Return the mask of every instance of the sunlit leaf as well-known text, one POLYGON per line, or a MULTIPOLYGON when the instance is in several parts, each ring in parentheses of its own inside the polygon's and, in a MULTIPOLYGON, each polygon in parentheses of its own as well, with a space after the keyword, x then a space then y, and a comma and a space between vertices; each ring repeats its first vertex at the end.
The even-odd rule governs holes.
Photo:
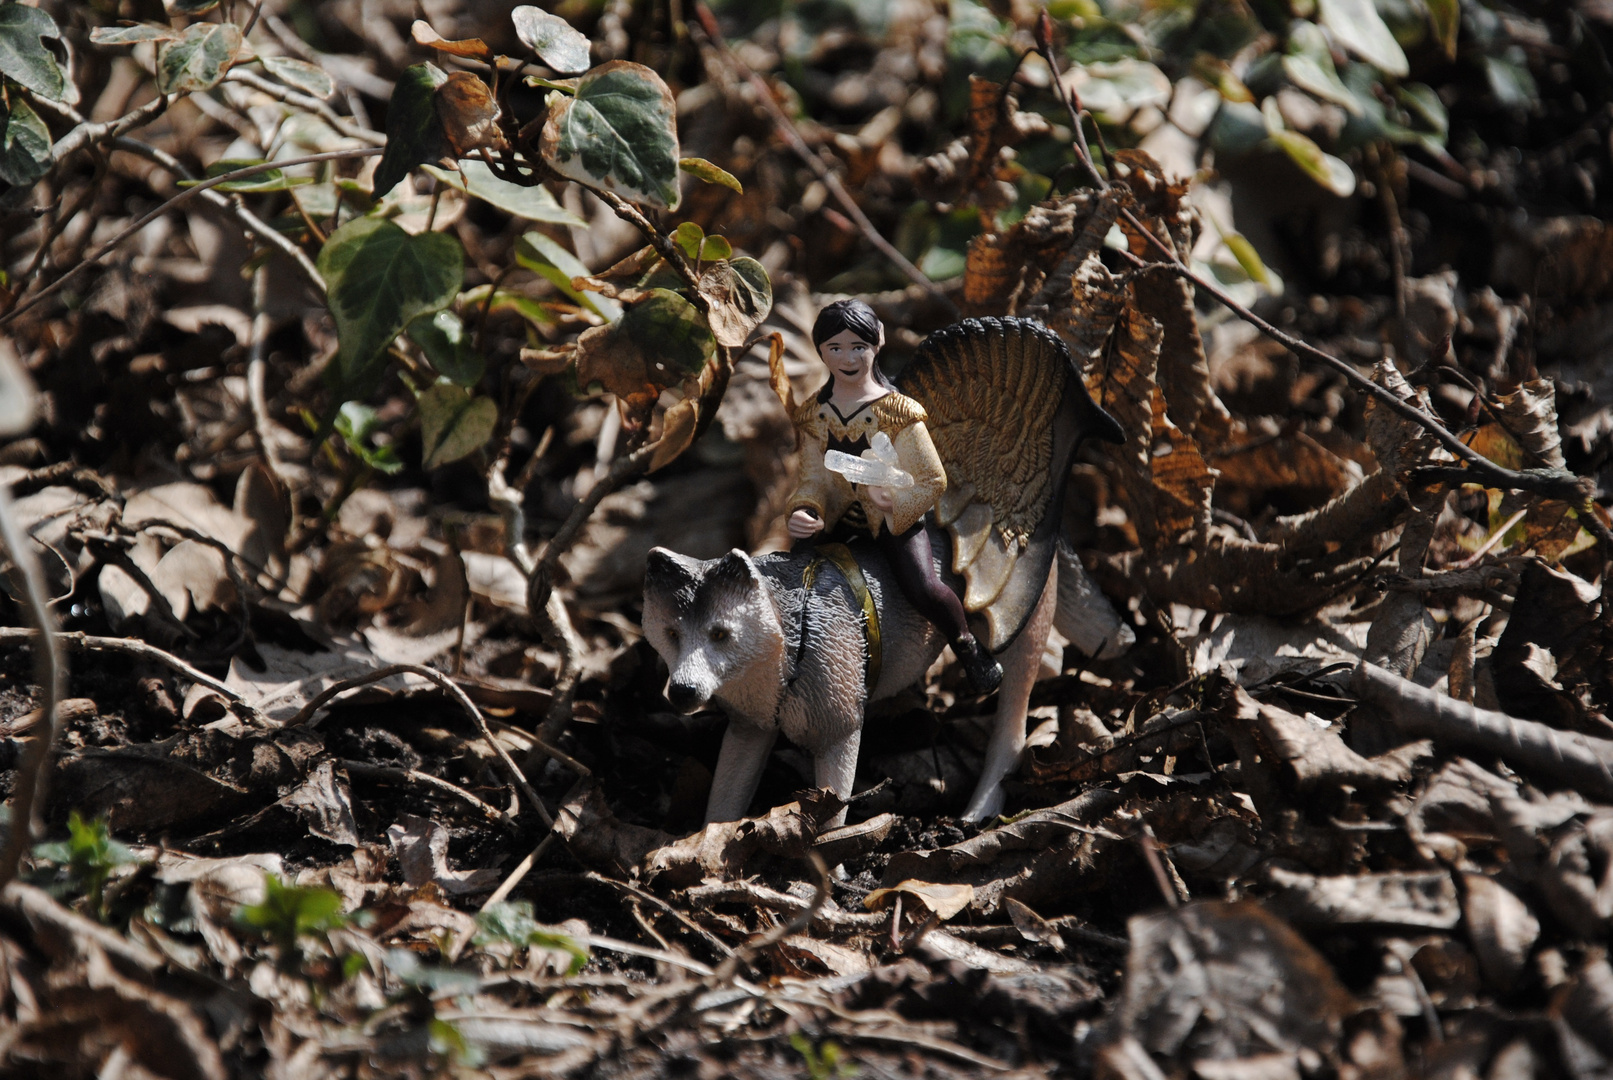
POLYGON ((350 451, 365 464, 385 474, 392 474, 400 471, 403 465, 390 445, 376 446, 371 444, 370 437, 379 427, 379 416, 374 408, 357 401, 347 401, 339 408, 333 427, 350 451))
POLYGON ((331 76, 315 64, 289 57, 261 55, 258 59, 270 73, 288 85, 319 99, 326 99, 335 92, 335 83, 331 76))
POLYGON ((462 459, 486 444, 497 424, 497 406, 491 399, 474 397, 465 388, 449 383, 440 383, 429 388, 420 395, 418 402, 422 426, 423 468, 431 469, 462 459))
POLYGON ((739 180, 730 173, 706 159, 697 157, 683 157, 678 163, 680 169, 707 183, 723 186, 731 189, 737 193, 743 194, 743 187, 739 180))
POLYGON ((515 292, 502 289, 492 294, 490 285, 482 285, 461 293, 461 302, 480 311, 482 306, 487 303, 491 292, 491 304, 487 309, 493 313, 512 312, 537 325, 544 326, 552 325, 557 322, 557 316, 542 302, 515 292))
POLYGON ((436 91, 436 110, 444 134, 456 157, 465 157, 481 147, 498 148, 505 144, 497 123, 501 111, 486 83, 470 72, 457 71, 449 74, 445 82, 436 91))
POLYGON ((1171 81, 1158 67, 1145 61, 1127 58, 1111 62, 1100 62, 1074 66, 1064 76, 1064 85, 1079 95, 1082 106, 1096 114, 1107 116, 1124 115, 1144 106, 1162 104, 1170 99, 1171 81))
POLYGON ((117 46, 135 44, 148 41, 159 41, 170 40, 178 36, 178 32, 169 27, 143 23, 115 27, 97 27, 90 33, 90 40, 92 44, 104 46, 117 46))
POLYGON ((1313 140, 1301 133, 1286 129, 1273 97, 1267 98, 1263 105, 1263 113, 1269 136, 1302 170, 1319 184, 1341 197, 1347 197, 1354 193, 1356 182, 1354 172, 1346 162, 1323 151, 1313 140))
POLYGON ((52 163, 52 142, 47 125, 21 97, 13 97, 9 112, 0 101, 0 162, 0 180, 20 188, 28 188, 48 172, 52 163))
POLYGON ((1270 273, 1257 251, 1244 235, 1237 232, 1223 234, 1223 239, 1239 265, 1251 279, 1269 285, 1272 281, 1270 273))
POLYGON ((1296 24, 1289 41, 1289 54, 1283 57, 1282 64, 1284 73, 1292 83, 1319 98, 1339 105, 1354 115, 1360 115, 1364 109, 1355 94, 1340 80, 1324 35, 1314 24, 1301 21, 1296 24))
POLYGON ((580 74, 590 68, 590 46, 587 38, 573 27, 563 18, 528 4, 513 8, 511 16, 519 39, 538 56, 541 61, 553 70, 564 75, 580 74))
POLYGON ((699 280, 699 293, 708 302, 710 329, 719 344, 732 347, 743 345, 753 330, 767 317, 772 305, 772 287, 765 269, 753 258, 742 258, 731 261, 719 261, 703 272, 699 280))
POLYGON ((546 161, 563 176, 652 207, 673 210, 679 202, 678 173, 679 152, 671 91, 652 69, 627 61, 611 61, 580 77, 575 97, 551 94, 549 115, 540 138, 540 149, 546 161))
POLYGON ((580 305, 594 312, 608 321, 614 321, 622 315, 622 307, 617 302, 601 295, 580 290, 572 284, 574 279, 588 277, 589 270, 581 261, 552 238, 536 231, 523 234, 516 247, 516 257, 518 264, 545 277, 580 305))
POLYGON ((430 62, 408 67, 398 79, 388 106, 385 151, 374 175, 374 198, 379 199, 389 192, 416 166, 445 156, 448 146, 435 107, 435 92, 447 79, 447 74, 430 62))
MULTIPOLYGON (((299 186, 312 185, 316 181, 311 177, 286 177, 280 169, 273 169, 236 180, 229 181, 216 185, 215 190, 244 193, 259 193, 283 191, 299 186)), ((264 163, 260 160, 240 159, 227 159, 216 162, 208 167, 206 173, 208 179, 264 163)), ((180 180, 177 186, 184 187, 194 186, 202 181, 180 180)))
POLYGON ((234 62, 242 44, 240 30, 232 23, 196 23, 189 26, 179 38, 163 43, 158 48, 156 62, 156 82, 159 93, 169 94, 208 90, 219 82, 234 62))
POLYGON ((702 261, 731 259, 733 252, 732 245, 727 239, 721 236, 708 236, 701 243, 698 259, 702 261))
POLYGON ((451 311, 441 311, 428 318, 417 319, 408 327, 407 335, 418 344, 435 371, 460 386, 471 387, 477 384, 485 371, 485 361, 471 346, 470 336, 466 331, 460 318, 451 311))
POLYGON ((445 39, 427 23, 422 20, 415 20, 411 27, 411 35, 415 43, 457 56, 491 63, 494 54, 485 41, 478 38, 458 40, 445 39))
POLYGON ((414 319, 441 310, 451 302, 463 281, 463 253, 457 241, 441 233, 428 232, 413 236, 390 221, 365 216, 345 224, 332 235, 320 253, 317 266, 327 282, 330 308, 338 330, 339 350, 331 371, 341 387, 361 387, 377 375, 387 347, 414 319))
POLYGON ((1404 52, 1378 11, 1373 0, 1318 0, 1321 24, 1330 31, 1345 49, 1370 63, 1386 74, 1402 77, 1409 73, 1409 65, 1404 52))
POLYGON ((578 384, 586 388, 596 383, 634 408, 648 409, 662 390, 698 372, 715 354, 716 342, 700 311, 680 294, 667 289, 653 289, 626 310, 617 323, 588 330, 577 340, 576 367, 578 384))
POLYGON ((698 257, 701 244, 704 239, 703 229, 696 223, 691 221, 682 222, 673 232, 672 239, 680 247, 687 258, 694 259, 698 257))
POLYGON ((54 20, 43 10, 18 3, 0 4, 0 73, 31 91, 51 100, 63 100, 68 90, 68 84, 52 53, 43 43, 43 38, 60 39, 60 33, 54 20))
POLYGON ((1254 99, 1252 94, 1226 61, 1209 53, 1201 53, 1193 62, 1193 73, 1218 92, 1225 101, 1240 103, 1252 103, 1254 99))
POLYGON ((458 172, 429 165, 424 166, 423 170, 441 182, 466 192, 516 217, 538 222, 586 227, 587 221, 564 209, 550 192, 540 182, 529 186, 510 182, 498 177, 486 163, 474 157, 460 162, 458 172))
POLYGON ((1492 93, 1503 108, 1530 109, 1539 101, 1538 87, 1526 65, 1508 58, 1486 56, 1484 62, 1486 75, 1492 93))

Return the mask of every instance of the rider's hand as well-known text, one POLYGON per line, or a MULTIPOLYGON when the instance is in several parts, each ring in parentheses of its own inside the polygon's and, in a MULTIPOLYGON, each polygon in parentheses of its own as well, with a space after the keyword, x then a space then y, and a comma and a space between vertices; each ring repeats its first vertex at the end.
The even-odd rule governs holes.
POLYGON ((791 537, 797 539, 806 539, 812 537, 824 528, 823 520, 803 509, 798 509, 791 514, 787 523, 787 529, 791 537))
POLYGON ((866 489, 873 504, 883 511, 890 512, 894 505, 894 492, 891 488, 880 486, 871 486, 866 489))

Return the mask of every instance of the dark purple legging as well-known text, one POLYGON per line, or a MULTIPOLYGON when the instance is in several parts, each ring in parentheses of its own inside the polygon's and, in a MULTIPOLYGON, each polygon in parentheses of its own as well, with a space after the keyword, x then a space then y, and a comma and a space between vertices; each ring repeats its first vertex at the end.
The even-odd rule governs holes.
POLYGON ((887 529, 881 531, 876 542, 893 570, 902 593, 921 614, 946 635, 949 641, 955 643, 968 633, 965 610, 957 595, 941 581, 936 569, 928 536, 922 520, 904 533, 898 535, 887 529))

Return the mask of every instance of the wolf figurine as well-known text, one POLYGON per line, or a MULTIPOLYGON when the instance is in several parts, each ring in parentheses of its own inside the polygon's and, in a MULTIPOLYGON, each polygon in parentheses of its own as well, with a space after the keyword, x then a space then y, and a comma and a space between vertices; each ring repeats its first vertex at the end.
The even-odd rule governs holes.
MULTIPOLYGON (((907 601, 875 544, 821 544, 753 558, 738 550, 703 562, 656 547, 648 558, 643 622, 646 638, 669 665, 668 700, 686 713, 715 701, 729 716, 706 813, 708 823, 744 816, 779 733, 813 756, 817 785, 851 796, 866 704, 918 682, 946 644, 942 634, 907 601)), ((977 636, 1003 667, 995 724, 979 780, 963 816, 975 822, 996 815, 1003 805, 1002 781, 1017 767, 1024 745, 1026 709, 1057 604, 1059 563, 1078 574, 1079 563, 1057 557, 1065 482, 1082 438, 1122 441, 1120 426, 1089 397, 1063 341, 1039 322, 1010 318, 969 319, 930 335, 904 371, 899 387, 923 407, 948 481, 928 524, 931 550, 948 582, 959 591, 977 636)))

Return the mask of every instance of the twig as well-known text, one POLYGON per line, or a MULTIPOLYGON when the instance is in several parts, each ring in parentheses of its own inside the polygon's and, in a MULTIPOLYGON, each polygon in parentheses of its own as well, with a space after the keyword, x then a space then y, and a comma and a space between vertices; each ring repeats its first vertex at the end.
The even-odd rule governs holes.
POLYGON ((116 119, 102 123, 92 123, 71 107, 51 102, 42 102, 53 110, 75 121, 76 125, 52 146, 52 163, 58 164, 79 149, 96 142, 109 142, 153 120, 166 110, 171 100, 168 96, 161 95, 116 119))
POLYGON ((585 876, 588 880, 618 889, 669 914, 686 928, 698 935, 724 957, 732 956, 734 950, 714 934, 665 901, 628 883, 614 879, 590 870, 585 876))
POLYGON ((231 69, 225 80, 242 83, 283 102, 314 112, 342 134, 374 146, 385 146, 386 135, 358 125, 337 113, 327 102, 265 79, 251 71, 237 67, 231 69))
POLYGON ((339 694, 401 674, 412 674, 430 681, 446 692, 470 717, 488 745, 506 769, 509 778, 535 809, 546 826, 552 828, 554 819, 522 772, 493 734, 484 715, 462 688, 442 673, 422 665, 408 664, 394 664, 333 684, 307 703, 285 726, 314 725, 311 720, 324 705, 339 694))
MULTIPOLYGON (((486 912, 492 905, 503 902, 554 842, 558 834, 550 831, 540 842, 511 872, 491 895, 486 899, 478 910, 478 914, 486 912)), ((474 927, 468 927, 458 932, 444 955, 449 965, 455 963, 475 933, 474 927)))
POLYGON ((153 221, 191 199, 221 184, 266 172, 296 165, 322 161, 376 156, 384 152, 379 148, 353 148, 249 166, 210 178, 182 191, 132 223, 54 282, 0 318, 0 327, 5 325, 64 288, 81 273, 99 261, 153 221))
POLYGON ((694 10, 704 32, 719 56, 748 81, 757 94, 759 102, 768 113, 779 135, 791 149, 816 175, 869 242, 899 269, 909 280, 923 288, 954 313, 959 313, 956 304, 935 283, 882 236, 861 208, 846 190, 838 177, 806 143, 791 120, 778 105, 767 82, 730 50, 714 16, 706 4, 696 0, 694 10))
POLYGON ((507 825, 511 820, 509 816, 468 791, 444 779, 417 769, 380 766, 349 760, 343 760, 339 763, 350 775, 366 779, 383 780, 421 784, 441 790, 467 803, 479 811, 494 824, 507 825))
MULTIPOLYGON (((273 723, 264 717, 237 692, 176 656, 139 639, 102 637, 71 631, 58 633, 53 636, 60 646, 76 649, 117 652, 164 665, 192 682, 206 687, 228 700, 236 712, 250 723, 263 727, 273 727, 273 723)), ((23 642, 35 637, 37 630, 0 627, 0 645, 23 642)))
POLYGON ((1359 698, 1379 707, 1395 726, 1407 734, 1431 736, 1443 744, 1461 744, 1496 754, 1516 766, 1571 785, 1585 793, 1605 798, 1613 797, 1613 740, 1596 738, 1480 708, 1429 690, 1364 661, 1357 668, 1350 687, 1359 698))
POLYGON ((13 564, 24 576, 24 606, 35 630, 24 632, 34 639, 35 679, 40 688, 41 732, 26 744, 13 790, 11 825, 0 851, 0 887, 16 878, 21 859, 31 844, 44 791, 46 766, 60 733, 58 707, 66 676, 54 631, 55 621, 50 612, 42 570, 32 547, 31 538, 19 525, 7 485, 0 483, 0 542, 9 553, 13 564))

